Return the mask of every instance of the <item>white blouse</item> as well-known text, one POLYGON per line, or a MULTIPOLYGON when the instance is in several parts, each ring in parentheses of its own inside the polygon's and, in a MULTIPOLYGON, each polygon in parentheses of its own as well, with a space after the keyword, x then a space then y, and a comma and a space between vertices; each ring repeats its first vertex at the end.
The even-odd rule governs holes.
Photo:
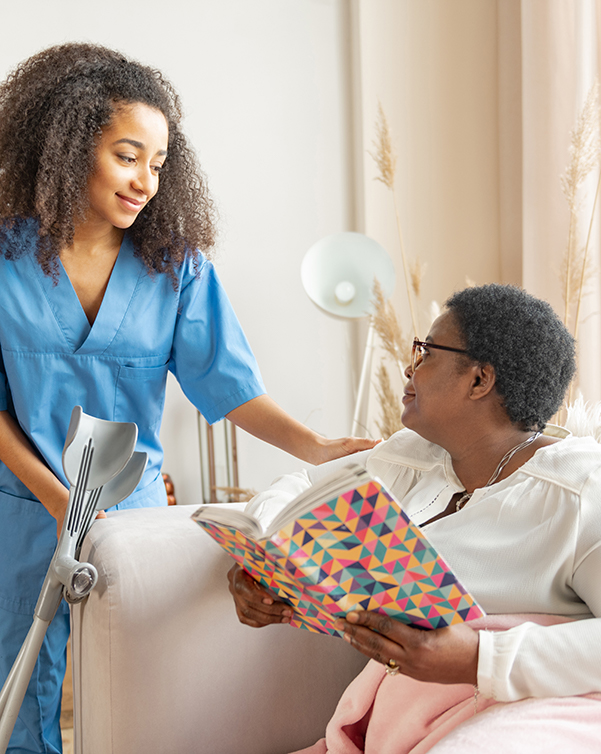
MULTIPOLYGON (((571 437, 537 450, 533 457, 509 477, 489 487, 477 489, 462 510, 425 526, 423 531, 487 613, 539 613, 569 616, 577 621, 543 628, 530 622, 502 633, 480 631, 478 670, 478 684, 482 694, 505 702, 527 697, 566 696, 601 690, 601 446, 594 439, 571 437)), ((464 489, 456 476, 448 452, 406 429, 370 450, 351 458, 363 464, 393 492, 413 520, 420 526, 444 510, 455 493, 464 489)), ((336 466, 350 462, 345 458, 308 470, 279 478, 268 490, 254 498, 247 508, 266 525, 289 501, 336 466)))

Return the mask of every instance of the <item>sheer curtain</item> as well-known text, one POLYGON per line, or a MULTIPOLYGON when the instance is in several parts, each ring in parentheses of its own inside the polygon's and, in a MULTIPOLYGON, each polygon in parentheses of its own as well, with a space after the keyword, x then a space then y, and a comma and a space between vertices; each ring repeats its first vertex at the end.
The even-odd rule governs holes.
MULTIPOLYGON (((599 76, 599 48, 598 41, 601 4, 595 0, 522 0, 521 5, 522 152, 523 156, 522 181, 522 283, 529 291, 550 301, 562 316, 565 310, 559 274, 567 247, 569 215, 558 177, 566 170, 571 132, 589 91, 599 76)), ((601 400, 601 387, 599 377, 601 341, 598 206, 589 251, 595 273, 590 280, 587 295, 583 298, 579 331, 579 387, 586 400, 595 401, 601 400)), ((599 171, 597 167, 588 178, 580 195, 578 247, 585 245, 599 171)), ((574 332, 574 314, 572 310, 570 324, 574 332)))
MULTIPOLYGON (((375 178, 378 172, 372 157, 378 101, 387 115, 397 156, 396 194, 407 255, 427 265, 419 301, 421 337, 428 331, 430 301, 441 301, 468 282, 512 282, 549 301, 563 318, 564 311, 560 271, 568 239, 569 210, 559 182, 569 160, 570 132, 599 70, 600 0, 375 0, 351 0, 354 35, 354 94, 358 101, 357 176, 358 229, 381 241, 396 263, 398 281, 393 301, 408 335, 412 335, 391 193, 375 178)), ((583 300, 580 330, 580 387, 587 401, 600 400, 601 334, 599 268, 599 233, 594 226, 590 249, 596 273, 583 300)), ((580 246, 585 243, 599 169, 592 173, 581 195, 580 246)), ((372 422, 379 412, 374 395, 369 409, 372 422)))

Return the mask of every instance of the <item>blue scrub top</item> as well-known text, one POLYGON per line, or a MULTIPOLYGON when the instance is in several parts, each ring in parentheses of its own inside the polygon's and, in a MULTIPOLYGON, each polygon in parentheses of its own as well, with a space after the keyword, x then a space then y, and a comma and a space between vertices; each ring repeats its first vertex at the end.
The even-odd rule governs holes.
MULTIPOLYGON (((137 491, 121 507, 143 505, 144 490, 161 474, 162 454, 159 435, 168 369, 175 375, 187 397, 212 424, 239 405, 265 392, 254 356, 211 263, 200 257, 198 274, 189 258, 177 272, 179 286, 176 291, 167 274, 150 274, 142 261, 134 256, 133 245, 126 234, 95 322, 91 327, 60 261, 58 285, 42 271, 35 258, 36 225, 27 221, 17 230, 27 253, 14 260, 0 259, 0 410, 9 410, 56 475, 66 483, 60 458, 73 406, 81 405, 86 413, 103 419, 136 422, 139 430, 137 450, 148 452, 149 463, 137 491)), ((0 492, 32 500, 31 492, 0 462, 0 492)))

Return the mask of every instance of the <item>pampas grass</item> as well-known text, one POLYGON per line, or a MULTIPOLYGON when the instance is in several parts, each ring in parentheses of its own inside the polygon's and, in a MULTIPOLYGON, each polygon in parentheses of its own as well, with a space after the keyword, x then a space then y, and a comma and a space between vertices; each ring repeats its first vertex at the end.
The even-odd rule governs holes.
POLYGON ((570 308, 576 303, 577 311, 575 328, 576 330, 580 308, 580 302, 585 292, 586 281, 590 278, 590 269, 588 265, 588 251, 595 206, 598 193, 598 187, 592 210, 586 245, 583 250, 579 250, 578 239, 578 215, 581 209, 580 189, 588 176, 598 165, 600 144, 599 133, 599 86, 596 80, 588 93, 583 107, 577 119, 576 124, 570 135, 570 159, 565 173, 561 178, 561 187, 568 204, 570 215, 567 246, 560 275, 562 284, 564 305, 564 325, 569 326, 570 308))
MULTIPOLYGON (((376 179, 385 185, 392 193, 405 285, 406 297, 410 312, 413 336, 419 336, 419 322, 415 304, 420 297, 426 266, 416 258, 409 263, 406 255, 395 188, 396 163, 397 159, 393 147, 390 128, 382 106, 379 102, 375 128, 374 151, 368 152, 376 163, 377 171, 376 179)), ((374 313, 371 319, 372 324, 380 340, 385 355, 392 360, 400 376, 401 384, 405 383, 404 368, 411 360, 412 335, 407 336, 403 333, 392 304, 385 300, 379 281, 375 281, 372 302, 374 313)), ((376 392, 380 404, 382 419, 376 423, 383 437, 387 437, 402 428, 401 416, 402 412, 399 400, 392 387, 389 373, 382 361, 376 374, 376 392)))
POLYGON ((404 365, 409 363, 411 352, 411 342, 404 337, 393 306, 390 302, 385 299, 379 281, 375 280, 373 288, 373 297, 372 302, 374 313, 371 317, 371 321, 382 345, 383 349, 397 366, 402 380, 404 383, 404 365))
MULTIPOLYGON (((574 330, 576 335, 580 303, 588 288, 593 281, 595 274, 595 267, 588 254, 587 246, 578 249, 574 249, 570 255, 565 254, 561 264, 560 276, 564 289, 563 295, 570 295, 566 311, 575 306, 577 315, 574 319, 574 330)), ((564 324, 569 325, 569 321, 565 321, 568 314, 564 314, 564 324)))
POLYGON ((585 402, 581 395, 567 409, 567 417, 564 426, 573 434, 581 437, 592 436, 596 441, 601 443, 601 402, 591 405, 585 402))
POLYGON ((379 431, 384 440, 388 439, 391 435, 403 428, 401 417, 402 412, 398 396, 392 388, 389 375, 385 365, 381 362, 376 375, 377 380, 376 387, 376 392, 380 403, 382 419, 376 422, 379 431))
MULTIPOLYGON (((562 191, 567 201, 570 215, 567 245, 560 271, 560 277, 564 307, 563 323, 569 328, 571 311, 575 309, 573 335, 577 340, 580 321, 582 301, 597 273, 589 255, 590 242, 601 183, 601 171, 598 178, 596 190, 590 213, 586 242, 583 248, 579 243, 579 215, 582 209, 581 190, 586 179, 592 171, 599 167, 601 144, 599 126, 599 83, 595 81, 588 93, 583 107, 570 134, 569 162, 564 175, 560 178, 562 191)), ((576 377, 569 388, 564 408, 559 411, 558 416, 565 412, 571 403, 576 377)))
MULTIPOLYGON (((378 171, 376 179, 384 184, 391 192, 393 200, 404 275, 407 299, 409 306, 414 336, 418 335, 419 325, 413 301, 411 278, 405 250, 398 206, 394 186, 396 167, 396 156, 393 149, 390 129, 383 108, 379 102, 375 128, 376 136, 373 143, 375 148, 374 152, 369 152, 377 165, 378 171)), ((418 284, 422 284, 420 278, 418 284)))
POLYGON ((396 170, 396 155, 393 149, 392 144, 391 134, 386 116, 380 103, 378 103, 378 114, 375 126, 376 132, 376 136, 373 142, 375 148, 375 152, 368 152, 372 157, 376 163, 379 173, 376 177, 376 180, 380 181, 393 192, 396 170))
POLYGON ((419 262, 419 259, 414 259, 410 265, 410 274, 411 286, 416 298, 419 299, 421 291, 421 284, 427 268, 427 264, 419 262))
POLYGON ((258 492, 252 489, 236 487, 234 486, 215 486, 214 490, 225 492, 229 498, 227 502, 249 502, 252 498, 258 494, 258 492))
POLYGON ((574 331, 574 336, 577 340, 580 321, 580 312, 582 299, 585 294, 585 287, 592 282, 598 273, 588 256, 588 252, 590 247, 590 241, 595 214, 595 209, 598 199, 601 186, 601 170, 600 170, 594 199, 593 201, 586 243, 582 256, 581 271, 578 287, 578 291, 576 303, 576 309, 574 331))

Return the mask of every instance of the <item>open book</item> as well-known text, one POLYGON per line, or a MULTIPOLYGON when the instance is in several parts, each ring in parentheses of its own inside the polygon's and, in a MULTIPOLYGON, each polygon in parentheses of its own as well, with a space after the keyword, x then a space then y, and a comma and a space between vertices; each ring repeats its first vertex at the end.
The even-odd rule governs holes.
POLYGON ((322 633, 341 635, 333 626, 334 620, 353 610, 374 610, 388 614, 410 625, 425 628, 436 628, 480 618, 484 613, 421 531, 402 510, 398 502, 379 480, 355 463, 336 470, 290 502, 264 531, 259 521, 246 512, 215 505, 203 505, 191 517, 216 540, 243 568, 280 600, 295 608, 291 625, 322 633))

